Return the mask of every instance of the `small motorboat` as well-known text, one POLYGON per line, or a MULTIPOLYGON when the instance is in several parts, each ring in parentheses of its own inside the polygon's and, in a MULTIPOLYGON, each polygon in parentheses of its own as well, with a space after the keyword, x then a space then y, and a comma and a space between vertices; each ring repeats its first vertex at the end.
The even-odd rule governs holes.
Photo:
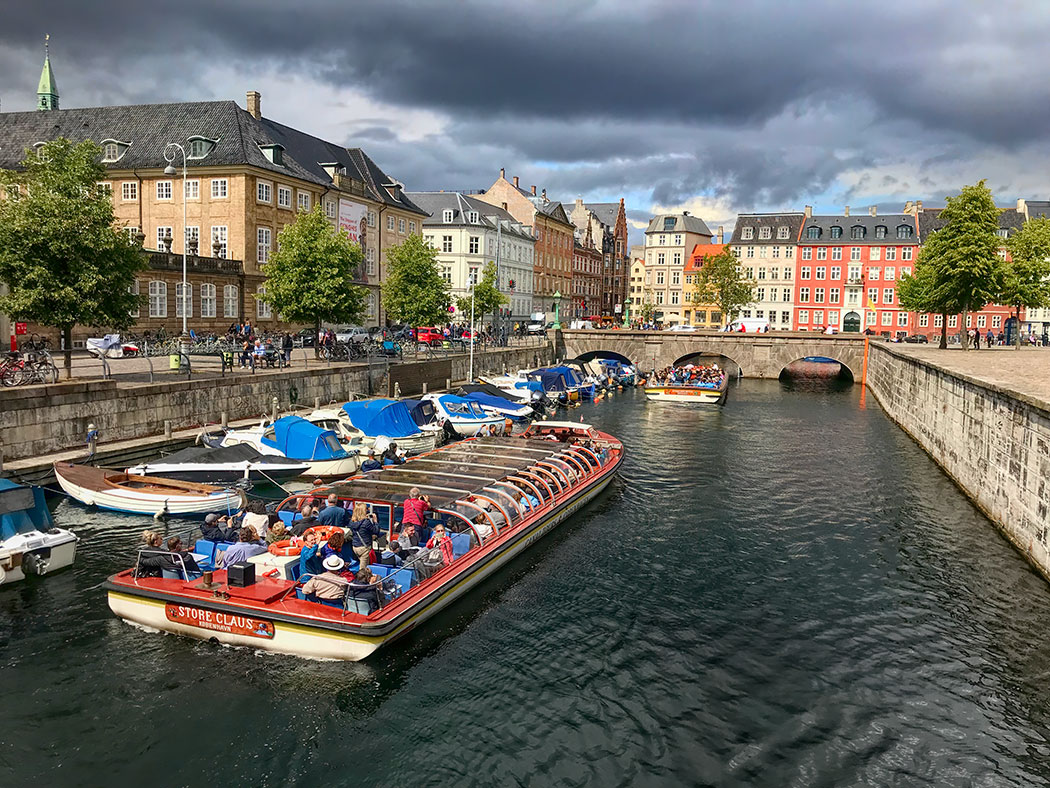
POLYGON ((334 432, 343 446, 349 450, 359 451, 372 443, 363 432, 352 425, 346 415, 341 409, 331 408, 323 408, 311 411, 303 416, 306 420, 319 427, 334 432))
POLYGON ((518 422, 528 421, 536 414, 533 407, 518 400, 513 401, 505 395, 495 395, 486 391, 476 390, 472 391, 462 386, 457 392, 457 396, 477 403, 487 412, 518 422))
POLYGON ((40 576, 73 565, 78 539, 72 531, 55 527, 41 488, 18 485, 7 479, 0 479, 0 566, 0 585, 15 582, 32 575, 40 576))
POLYGON ((55 462, 54 471, 59 484, 68 495, 84 504, 119 512, 152 515, 188 515, 239 511, 247 500, 243 491, 179 480, 125 473, 120 471, 64 462, 55 462))
POLYGON ((408 408, 409 412, 417 426, 425 433, 430 432, 434 433, 437 444, 442 441, 443 429, 440 421, 441 417, 434 403, 426 399, 401 399, 400 401, 408 408))
POLYGON ((424 431, 416 424, 407 405, 397 400, 379 398, 375 399, 355 401, 344 404, 342 410, 352 425, 364 433, 366 444, 374 446, 378 438, 385 437, 397 443, 398 447, 408 455, 412 455, 432 451, 436 444, 436 433, 430 430, 424 431))
POLYGON ((316 425, 298 416, 290 415, 282 417, 271 423, 266 420, 256 426, 242 429, 202 434, 201 439, 206 445, 221 447, 243 444, 251 446, 263 454, 273 455, 308 463, 308 476, 326 478, 344 478, 354 474, 360 465, 357 449, 346 450, 335 432, 316 425))
POLYGON ((282 482, 309 473, 310 465, 304 461, 294 460, 271 454, 264 454, 249 444, 237 444, 217 448, 206 446, 193 446, 149 463, 145 463, 126 469, 126 473, 133 475, 145 475, 210 484, 230 484, 245 480, 253 483, 282 482))
POLYGON ((505 417, 501 415, 485 411, 480 404, 472 400, 449 394, 427 394, 422 398, 433 403, 439 418, 448 419, 456 433, 465 438, 473 437, 486 428, 497 433, 502 433, 505 417))

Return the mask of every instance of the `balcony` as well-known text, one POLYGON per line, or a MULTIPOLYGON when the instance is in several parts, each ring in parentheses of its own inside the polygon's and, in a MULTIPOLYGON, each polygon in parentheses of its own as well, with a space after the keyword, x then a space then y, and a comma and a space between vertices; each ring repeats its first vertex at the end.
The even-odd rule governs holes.
POLYGON ((848 277, 845 283, 847 287, 863 287, 864 283, 863 277, 848 277))
MULTIPOLYGON (((219 274, 231 276, 239 276, 244 274, 242 261, 221 258, 201 257, 194 255, 187 255, 186 260, 187 273, 214 274, 219 274)), ((147 251, 149 268, 153 270, 174 271, 181 271, 183 258, 181 254, 168 253, 159 251, 147 251)))

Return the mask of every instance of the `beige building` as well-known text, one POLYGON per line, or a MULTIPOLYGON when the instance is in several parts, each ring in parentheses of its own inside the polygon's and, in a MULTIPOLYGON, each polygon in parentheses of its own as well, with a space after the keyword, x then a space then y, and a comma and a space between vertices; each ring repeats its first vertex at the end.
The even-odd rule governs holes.
POLYGON ((650 277, 656 312, 654 320, 666 327, 685 323, 684 313, 686 306, 683 293, 685 265, 696 245, 711 243, 713 235, 703 220, 686 212, 680 214, 668 214, 657 216, 651 220, 645 234, 645 275, 650 277))
POLYGON ((797 255, 796 250, 802 225, 811 212, 807 207, 807 212, 739 214, 730 244, 734 255, 739 259, 744 277, 755 282, 753 301, 741 310, 740 317, 768 320, 771 330, 792 330, 794 314, 794 277, 797 255))

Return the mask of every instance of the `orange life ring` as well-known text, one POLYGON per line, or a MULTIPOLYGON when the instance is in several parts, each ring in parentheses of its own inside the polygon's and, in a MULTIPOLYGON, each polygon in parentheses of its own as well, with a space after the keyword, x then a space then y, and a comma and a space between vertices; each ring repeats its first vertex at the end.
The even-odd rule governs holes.
POLYGON ((336 526, 314 526, 305 530, 303 536, 304 536, 308 533, 316 533, 320 541, 325 542, 335 533, 338 532, 345 534, 345 530, 336 526))
POLYGON ((269 553, 275 556, 292 556, 299 555, 302 549, 302 545, 293 545, 291 540, 283 540, 272 543, 269 547, 269 553))

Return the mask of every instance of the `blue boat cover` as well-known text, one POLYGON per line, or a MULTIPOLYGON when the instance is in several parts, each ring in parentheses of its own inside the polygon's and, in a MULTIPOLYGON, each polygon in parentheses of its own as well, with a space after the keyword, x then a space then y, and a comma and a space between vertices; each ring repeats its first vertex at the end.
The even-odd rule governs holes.
POLYGON ((516 411, 526 407, 521 403, 512 401, 508 399, 483 392, 474 392, 467 394, 465 398, 486 406, 503 411, 516 411))
POLYGON ((16 484, 8 479, 0 479, 0 540, 5 540, 18 534, 35 530, 46 531, 53 527, 53 520, 44 498, 44 491, 38 487, 28 487, 16 484))
POLYGON ((476 420, 492 419, 490 415, 485 413, 478 403, 472 400, 449 394, 437 397, 444 407, 451 415, 461 418, 476 420))
POLYGON ((389 399, 376 399, 348 402, 341 407, 347 414, 353 426, 360 430, 370 437, 385 436, 396 439, 419 434, 420 429, 413 419, 408 407, 402 402, 389 399))
POLYGON ((432 424, 436 424, 438 420, 438 414, 433 402, 426 400, 404 399, 399 401, 407 407, 414 422, 420 427, 432 424))
POLYGON ((273 423, 274 436, 272 440, 264 435, 261 442, 277 449, 288 458, 301 460, 320 461, 346 458, 348 454, 341 444, 335 432, 321 428, 298 416, 284 416, 273 423))
POLYGON ((539 381, 542 385, 544 391, 557 392, 571 390, 583 384, 575 370, 564 365, 534 370, 528 373, 530 379, 539 381))

